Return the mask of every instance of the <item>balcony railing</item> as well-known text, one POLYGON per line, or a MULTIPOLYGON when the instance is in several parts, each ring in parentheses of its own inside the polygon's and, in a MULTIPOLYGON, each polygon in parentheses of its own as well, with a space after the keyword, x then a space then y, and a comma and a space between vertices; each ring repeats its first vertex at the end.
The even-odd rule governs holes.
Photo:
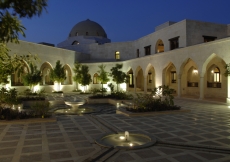
POLYGON ((198 87, 198 82, 187 82, 187 86, 190 87, 198 87))
POLYGON ((210 88, 221 88, 221 83, 219 82, 207 82, 207 87, 210 88))

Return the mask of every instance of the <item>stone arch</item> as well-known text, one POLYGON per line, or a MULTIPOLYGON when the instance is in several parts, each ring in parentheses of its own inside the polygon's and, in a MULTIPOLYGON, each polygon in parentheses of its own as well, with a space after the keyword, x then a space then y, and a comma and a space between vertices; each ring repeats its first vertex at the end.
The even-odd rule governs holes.
POLYGON ((66 76, 66 78, 63 84, 65 85, 69 85, 72 84, 72 74, 70 66, 67 64, 65 64, 64 67, 65 72, 66 76))
POLYGON ((164 68, 163 72, 163 76, 164 80, 163 81, 164 85, 166 85, 170 87, 168 88, 174 89, 176 92, 178 88, 177 83, 178 78, 177 77, 177 71, 175 65, 171 62, 164 68))
POLYGON ((152 91, 153 88, 155 88, 155 69, 152 64, 148 64, 148 65, 145 71, 146 83, 143 84, 146 84, 147 88, 147 91, 152 91))
POLYGON ((40 70, 42 74, 43 79, 42 80, 42 85, 53 85, 54 84, 52 80, 51 82, 50 75, 51 70, 53 70, 53 69, 52 65, 48 62, 44 62, 41 66, 40 70))
POLYGON ((227 77, 224 76, 225 68, 226 63, 222 58, 215 54, 211 54, 204 63, 202 69, 206 70, 202 73, 204 73, 204 97, 207 98, 214 98, 221 99, 225 100, 227 97, 227 92, 228 86, 227 81, 227 77))
POLYGON ((134 88, 134 76, 132 68, 130 68, 127 73, 129 75, 129 79, 128 86, 130 88, 134 88))
POLYGON ((135 73, 136 79, 136 91, 143 91, 144 89, 144 73, 141 67, 139 65, 136 69, 135 73))
POLYGON ((188 97, 190 96, 195 97, 199 97, 200 95, 199 83, 200 81, 198 67, 196 63, 190 58, 186 59, 182 64, 180 69, 180 73, 179 76, 181 76, 181 92, 182 96, 186 96, 188 97))
POLYGON ((23 61, 23 65, 16 70, 11 76, 11 86, 24 86, 23 80, 23 76, 30 72, 30 68, 27 62, 25 61, 23 61))
POLYGON ((99 84, 98 76, 99 76, 96 72, 93 76, 93 84, 99 84))
POLYGON ((159 53, 164 52, 164 44, 162 40, 160 39, 158 39, 157 43, 156 41, 155 49, 155 53, 159 53))

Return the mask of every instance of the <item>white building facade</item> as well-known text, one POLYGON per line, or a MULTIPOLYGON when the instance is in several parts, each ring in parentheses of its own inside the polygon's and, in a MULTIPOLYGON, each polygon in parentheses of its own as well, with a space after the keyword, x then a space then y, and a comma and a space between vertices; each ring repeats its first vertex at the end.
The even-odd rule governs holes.
MULTIPOLYGON (((44 45, 21 41, 20 44, 7 44, 12 53, 23 54, 37 54, 41 60, 37 65, 42 72, 43 80, 39 87, 44 88, 49 92, 53 90, 53 84, 49 78, 49 71, 55 66, 57 59, 65 66, 67 79, 62 84, 63 92, 75 90, 76 86, 72 79, 74 74, 72 69, 76 61, 89 66, 91 77, 93 81, 88 88, 100 88, 101 86, 97 80, 98 66, 102 64, 106 65, 106 71, 110 72, 110 69, 118 63, 123 63, 123 71, 130 75, 130 82, 123 87, 128 91, 141 92, 146 93, 155 87, 162 85, 167 85, 171 88, 175 89, 177 97, 193 97, 203 99, 207 98, 226 99, 230 98, 230 78, 224 76, 226 64, 230 63, 230 25, 220 24, 190 20, 183 20, 179 22, 167 22, 155 28, 155 32, 142 37, 137 40, 126 42, 119 42, 111 43, 111 42, 103 28, 97 23, 87 19, 87 20, 78 23, 74 26, 66 40, 58 44, 56 48, 44 45)), ((28 88, 22 85, 21 79, 12 74, 11 81, 11 86, 20 90, 28 88)))

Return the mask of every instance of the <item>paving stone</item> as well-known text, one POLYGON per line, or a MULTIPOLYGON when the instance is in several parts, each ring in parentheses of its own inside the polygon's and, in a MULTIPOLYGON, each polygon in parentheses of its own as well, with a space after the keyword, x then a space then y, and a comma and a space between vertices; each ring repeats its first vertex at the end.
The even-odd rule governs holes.
POLYGON ((167 155, 176 154, 182 153, 183 151, 183 150, 168 148, 158 148, 158 150, 159 150, 167 155))
POLYGON ((0 142, 0 148, 11 147, 16 147, 18 143, 18 141, 14 141, 12 142, 0 142))
POLYGON ((66 144, 51 144, 53 145, 49 145, 49 149, 50 151, 59 150, 66 150, 67 148, 66 144))
POLYGON ((79 156, 84 156, 89 154, 93 152, 94 151, 96 150, 94 148, 90 148, 88 149, 82 149, 76 150, 79 156))
POLYGON ((13 155, 16 149, 17 148, 8 148, 2 149, 1 147, 0 152, 0 156, 3 155, 13 155))
POLYGON ((161 156, 159 154, 151 150, 147 149, 142 149, 144 150, 136 151, 135 150, 135 154, 136 154, 142 158, 144 158, 142 159, 154 157, 161 156))
POLYGON ((42 146, 34 146, 30 147, 23 147, 22 149, 22 153, 27 153, 38 152, 42 152, 42 146))
POLYGON ((38 161, 42 161, 42 154, 29 154, 25 155, 21 155, 20 160, 20 162, 27 162, 38 161))
POLYGON ((191 155, 187 154, 186 155, 182 155, 173 157, 175 159, 179 161, 180 162, 203 162, 203 160, 197 158, 191 155))
POLYGON ((56 143, 61 143, 65 142, 64 138, 49 138, 48 141, 49 144, 56 143))
POLYGON ((4 136, 2 140, 3 141, 10 141, 19 140, 20 136, 4 136))
POLYGON ((92 146, 88 141, 83 141, 85 142, 74 142, 72 143, 75 148, 89 147, 92 146))
POLYGON ((24 143, 25 147, 27 145, 41 145, 42 144, 42 140, 41 139, 37 139, 35 140, 25 140, 24 143))
POLYGON ((12 157, 8 157, 0 158, 0 162, 12 162, 12 158, 14 157, 10 156, 12 157))
POLYGON ((220 159, 221 158, 226 157, 224 156, 219 154, 211 153, 197 152, 196 154, 208 160, 220 159))
POLYGON ((133 157, 126 153, 124 153, 122 154, 116 158, 115 162, 123 162, 135 160, 133 157))
POLYGON ((52 160, 56 159, 71 158, 72 157, 69 151, 60 151, 58 152, 51 152, 49 153, 51 161, 52 160))

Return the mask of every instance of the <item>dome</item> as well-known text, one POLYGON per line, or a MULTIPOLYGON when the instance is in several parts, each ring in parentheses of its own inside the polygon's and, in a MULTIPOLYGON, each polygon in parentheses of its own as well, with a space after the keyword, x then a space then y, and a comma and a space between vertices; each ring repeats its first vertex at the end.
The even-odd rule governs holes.
POLYGON ((70 32, 69 37, 82 36, 97 36, 107 38, 107 35, 102 27, 102 26, 95 22, 88 19, 84 21, 82 21, 80 22, 75 25, 70 32))

